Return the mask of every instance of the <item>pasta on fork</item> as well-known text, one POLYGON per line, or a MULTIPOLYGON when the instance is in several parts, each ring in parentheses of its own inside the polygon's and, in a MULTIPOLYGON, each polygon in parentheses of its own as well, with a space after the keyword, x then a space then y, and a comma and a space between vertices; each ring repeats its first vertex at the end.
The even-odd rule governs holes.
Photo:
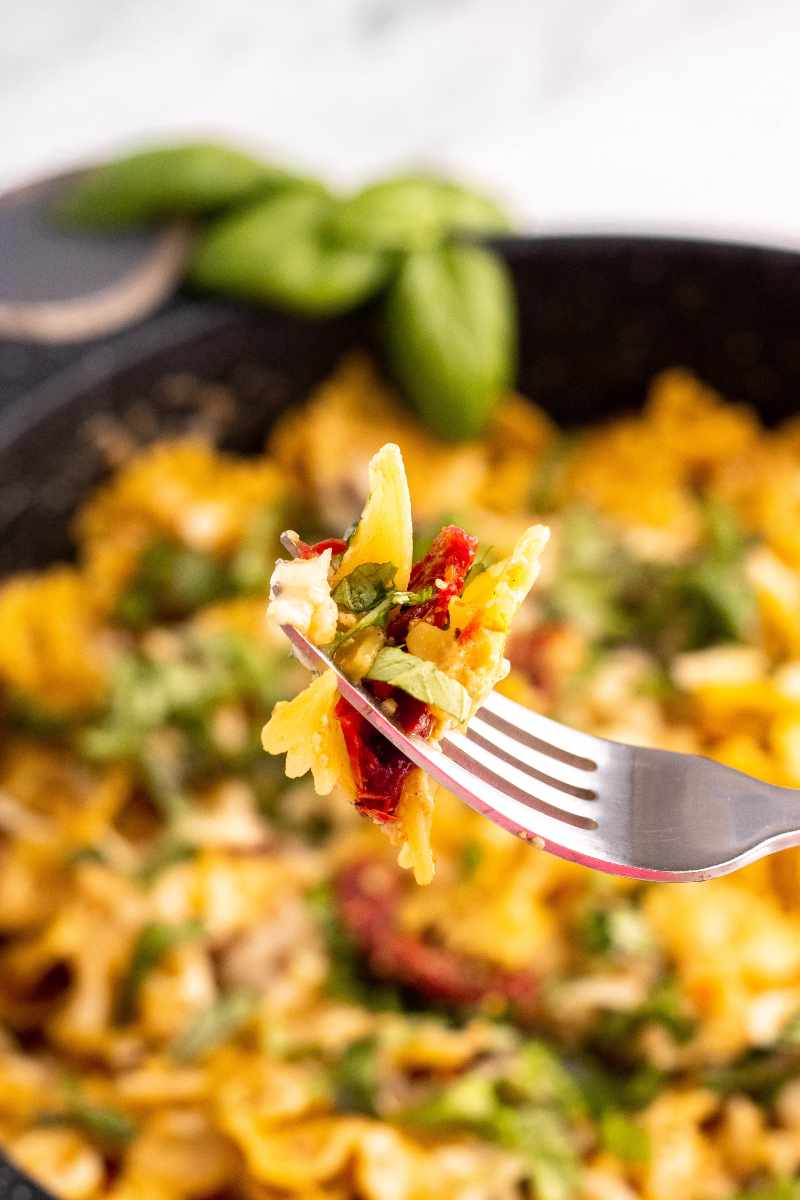
MULTIPOLYGON (((540 556, 549 536, 546 526, 533 525, 522 534, 509 556, 491 565, 476 559, 478 540, 457 525, 445 525, 414 563, 411 501, 400 447, 389 442, 370 460, 369 491, 361 518, 348 535, 308 545, 296 537, 297 559, 278 561, 271 580, 269 616, 277 625, 292 625, 332 654, 341 671, 370 691, 404 731, 435 742, 449 726, 465 724, 509 668, 503 653, 513 618, 537 578, 540 556)), ((262 733, 263 748, 271 754, 286 754, 286 775, 292 778, 311 772, 317 794, 326 795, 338 784, 351 795, 359 812, 381 825, 400 848, 399 864, 412 870, 418 883, 429 884, 435 871, 430 835, 436 785, 371 726, 338 692, 335 674, 330 671, 314 680, 292 700, 278 702, 262 733)))

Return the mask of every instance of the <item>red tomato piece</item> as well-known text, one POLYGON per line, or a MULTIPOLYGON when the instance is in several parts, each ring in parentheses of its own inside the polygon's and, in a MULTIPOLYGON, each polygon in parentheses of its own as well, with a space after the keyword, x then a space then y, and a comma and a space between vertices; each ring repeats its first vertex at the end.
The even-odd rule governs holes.
MULTIPOLYGON (((404 782, 414 765, 366 720, 343 696, 337 702, 335 711, 341 727, 356 788, 356 809, 379 823, 385 824, 395 821, 404 782)), ((433 728, 433 716, 427 705, 390 685, 376 682, 366 684, 379 699, 392 699, 397 706, 393 717, 406 733, 427 737, 433 728)))
POLYGON ((451 599, 462 594, 467 574, 474 561, 479 541, 456 525, 447 525, 439 532, 426 555, 412 567, 409 582, 409 591, 419 591, 430 588, 434 591, 430 599, 419 604, 398 608, 392 615, 387 625, 387 636, 398 645, 406 640, 411 620, 425 620, 440 628, 446 628, 449 618, 449 606, 451 599))
POLYGON ((345 539, 331 537, 333 538, 324 539, 312 545, 310 545, 300 540, 296 543, 299 557, 305 559, 315 557, 321 554, 327 549, 331 548, 333 556, 343 554, 347 548, 347 543, 345 539))
POLYGON ((534 1015, 540 988, 539 976, 531 969, 505 970, 477 957, 458 952, 401 929, 398 912, 404 885, 400 871, 375 858, 349 864, 336 880, 336 898, 340 919, 363 954, 374 975, 409 986, 433 1001, 454 1005, 473 1006, 485 1004, 496 1012, 498 1005, 510 1008, 523 1020, 534 1015))

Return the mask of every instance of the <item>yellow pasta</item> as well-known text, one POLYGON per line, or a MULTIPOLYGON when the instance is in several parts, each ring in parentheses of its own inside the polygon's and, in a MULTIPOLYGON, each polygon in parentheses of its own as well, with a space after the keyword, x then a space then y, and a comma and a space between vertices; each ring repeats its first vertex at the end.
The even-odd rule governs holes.
MULTIPOLYGON (((360 679, 370 672, 398 612, 409 617, 392 647, 427 660, 466 690, 471 706, 493 687, 577 727, 624 740, 704 754, 786 787, 800 787, 800 442, 797 419, 770 431, 682 369, 653 380, 640 411, 568 439, 524 397, 503 397, 483 439, 453 447, 425 431, 363 356, 350 358, 303 404, 278 419, 267 452, 240 459, 197 439, 163 443, 128 459, 79 514, 77 563, 9 579, 0 591, 0 1149, 64 1200, 727 1200, 790 1200, 800 1171, 800 851, 787 851, 720 881, 675 887, 605 877, 532 849, 472 812, 415 770, 400 771, 393 818, 381 827, 358 812, 351 800, 393 760, 379 742, 371 761, 350 758, 351 740, 370 736, 346 715, 332 674, 310 681, 264 613, 277 529, 304 521, 322 535, 362 519, 346 550, 333 540, 307 626, 336 641, 375 607, 385 606, 361 636, 338 641, 340 660, 360 679), (432 623, 397 605, 389 593, 414 588, 411 509, 420 543, 453 524, 478 537, 478 567, 432 623), (355 589, 330 595, 355 570, 355 589), (369 567, 391 561, 396 579, 369 567), (285 508, 299 496, 308 515, 285 508)), ((426 733, 434 738, 454 715, 431 702, 426 733)), ((391 712, 402 690, 377 690, 391 712)), ((367 817, 387 815, 367 797, 367 817)))

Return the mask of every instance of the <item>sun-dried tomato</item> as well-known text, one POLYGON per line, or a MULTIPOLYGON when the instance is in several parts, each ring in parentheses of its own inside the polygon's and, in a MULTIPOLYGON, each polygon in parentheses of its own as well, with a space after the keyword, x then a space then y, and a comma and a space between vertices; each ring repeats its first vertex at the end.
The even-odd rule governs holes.
POLYGON ((539 976, 531 969, 506 970, 475 957, 463 954, 404 931, 401 927, 398 912, 403 890, 402 874, 388 863, 375 859, 368 859, 350 865, 341 872, 336 881, 336 897, 339 916, 346 929, 362 952, 370 969, 375 975, 413 988, 430 1000, 462 1006, 489 1005, 495 1010, 499 1004, 509 1006, 522 1020, 533 1015, 539 992, 539 976))
POLYGON ((334 557, 344 553, 347 548, 347 543, 345 539, 331 537, 310 545, 299 539, 296 543, 299 558, 306 559, 316 557, 323 553, 325 550, 330 548, 334 557))
MULTIPOLYGON (((358 811, 383 824, 396 820, 403 784, 414 765, 365 719, 344 697, 339 697, 335 710, 344 738, 356 790, 355 804, 358 811)), ((380 700, 392 698, 396 706, 392 717, 405 733, 428 737, 433 727, 433 715, 426 704, 385 683, 367 681, 366 685, 380 700)))
POLYGON ((392 614, 387 625, 387 636, 397 644, 405 641, 412 620, 425 620, 440 628, 446 627, 449 619, 449 605, 452 598, 462 595, 467 574, 474 561, 478 543, 477 539, 456 525, 447 525, 439 532, 426 555, 412 567, 409 580, 409 590, 417 592, 431 587, 433 594, 430 599, 419 604, 396 609, 392 614))

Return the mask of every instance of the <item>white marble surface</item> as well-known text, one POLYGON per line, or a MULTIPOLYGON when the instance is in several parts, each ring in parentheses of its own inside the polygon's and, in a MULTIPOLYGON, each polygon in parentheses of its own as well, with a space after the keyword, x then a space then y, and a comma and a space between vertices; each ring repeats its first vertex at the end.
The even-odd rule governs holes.
POLYGON ((409 162, 444 165, 497 187, 529 227, 549 230, 641 228, 700 231, 800 245, 800 3, 796 0, 419 0, 139 0, 4 0, 0 63, 0 186, 142 139, 202 131, 231 135, 349 184, 409 162))

